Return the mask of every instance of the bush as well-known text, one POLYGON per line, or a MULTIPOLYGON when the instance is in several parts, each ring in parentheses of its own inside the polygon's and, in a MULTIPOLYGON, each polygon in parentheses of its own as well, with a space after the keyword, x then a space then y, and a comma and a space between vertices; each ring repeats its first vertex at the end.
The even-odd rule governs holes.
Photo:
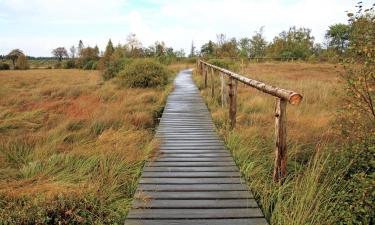
POLYGON ((119 73, 119 77, 120 81, 123 86, 132 87, 138 87, 142 88, 153 87, 158 87, 166 85, 168 80, 168 70, 160 63, 153 60, 137 60, 130 64, 128 68, 124 70, 119 73))
POLYGON ((92 65, 91 69, 94 70, 98 69, 97 68, 98 61, 94 61, 92 64, 92 65))
POLYGON ((15 69, 24 70, 29 69, 29 66, 28 61, 25 55, 20 55, 17 60, 15 65, 15 69))
POLYGON ((0 70, 9 70, 10 68, 9 64, 5 63, 0 63, 0 70))
POLYGON ((63 68, 66 69, 72 69, 76 67, 75 62, 75 60, 69 60, 65 62, 63 68))
POLYGON ((62 67, 62 63, 61 62, 57 62, 56 64, 55 62, 54 69, 61 69, 62 67))
POLYGON ((96 69, 97 61, 98 60, 91 60, 87 62, 83 67, 84 70, 91 70, 95 69, 94 70, 96 69))
POLYGON ((117 76, 118 73, 126 68, 132 61, 128 59, 124 58, 119 58, 121 59, 111 59, 111 62, 109 62, 108 66, 104 69, 102 75, 104 80, 108 80, 116 76, 117 76))

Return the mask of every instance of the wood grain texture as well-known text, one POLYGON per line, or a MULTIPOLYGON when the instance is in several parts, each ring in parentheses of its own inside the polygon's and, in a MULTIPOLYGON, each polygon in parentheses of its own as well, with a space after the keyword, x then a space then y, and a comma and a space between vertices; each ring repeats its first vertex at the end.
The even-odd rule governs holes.
MULTIPOLYGON (((125 224, 134 225, 169 225, 218 224, 243 225, 268 224, 265 219, 252 194, 249 190, 224 143, 217 135, 211 117, 205 104, 192 80, 190 71, 184 71, 177 75, 174 91, 170 94, 157 131, 156 136, 160 142, 160 150, 158 156, 153 161, 147 162, 143 172, 130 210, 125 224)), ((201 67, 204 74, 207 86, 208 67, 201 67)), ((213 76, 211 72, 211 81, 213 81, 213 76)))

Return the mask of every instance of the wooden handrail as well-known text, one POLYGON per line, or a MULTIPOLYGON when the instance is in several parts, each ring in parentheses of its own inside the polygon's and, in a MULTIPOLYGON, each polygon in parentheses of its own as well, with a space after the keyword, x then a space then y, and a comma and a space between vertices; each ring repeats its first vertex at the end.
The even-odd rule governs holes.
POLYGON ((201 63, 207 66, 225 74, 241 82, 259 90, 263 92, 288 101, 290 104, 295 105, 299 104, 302 100, 302 95, 296 92, 288 90, 265 84, 265 83, 245 77, 228 70, 219 67, 208 63, 201 60, 199 60, 200 62, 201 63))
POLYGON ((211 94, 213 98, 215 94, 214 87, 214 75, 215 71, 221 73, 221 90, 222 108, 226 105, 226 95, 224 74, 229 77, 229 84, 228 82, 229 89, 228 93, 229 97, 229 114, 231 129, 235 127, 236 123, 237 91, 238 81, 266 93, 276 97, 275 118, 275 156, 273 177, 274 181, 279 181, 286 176, 287 149, 286 142, 286 106, 288 102, 293 105, 298 105, 303 99, 302 95, 296 92, 269 85, 262 82, 245 77, 228 70, 208 63, 198 59, 197 64, 198 69, 204 77, 205 88, 207 87, 207 83, 209 68, 211 71, 211 94))

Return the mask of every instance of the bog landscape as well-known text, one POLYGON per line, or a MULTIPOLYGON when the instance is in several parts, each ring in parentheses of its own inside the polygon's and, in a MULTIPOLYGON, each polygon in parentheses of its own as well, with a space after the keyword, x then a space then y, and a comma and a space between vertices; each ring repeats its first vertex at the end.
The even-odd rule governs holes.
MULTIPOLYGON (((170 41, 155 40, 148 46, 137 32, 124 29, 124 39, 118 43, 108 35, 103 46, 79 38, 68 46, 57 45, 45 52, 40 51, 31 43, 22 48, 0 37, 0 135, 0 224, 122 224, 137 225, 200 224, 205 225, 222 224, 235 225, 266 224, 290 225, 351 224, 375 224, 375 4, 366 2, 349 3, 346 13, 342 11, 343 22, 332 21, 325 27, 322 41, 317 41, 312 28, 291 25, 272 37, 266 36, 268 27, 260 22, 251 32, 244 31, 239 35, 220 30, 203 40, 186 37, 186 49, 170 41)), ((0 1, 0 36, 8 36, 1 27, 12 4, 0 1)), ((183 4, 205 4, 191 1, 183 4)))

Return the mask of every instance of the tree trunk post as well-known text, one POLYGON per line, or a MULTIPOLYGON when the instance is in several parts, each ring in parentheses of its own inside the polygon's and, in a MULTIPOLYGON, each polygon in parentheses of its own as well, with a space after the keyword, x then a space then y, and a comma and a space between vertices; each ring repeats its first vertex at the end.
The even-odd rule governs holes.
POLYGON ((206 66, 204 66, 204 88, 207 88, 207 79, 208 73, 207 75, 208 71, 208 67, 206 66))
POLYGON ((286 139, 286 109, 287 101, 279 98, 276 99, 275 120, 275 139, 276 137, 275 145, 276 143, 275 152, 275 156, 274 167, 273 180, 276 182, 280 181, 281 179, 285 177, 286 173, 287 152, 286 139))
POLYGON ((211 97, 214 98, 215 94, 215 90, 214 87, 215 89, 214 84, 215 86, 214 77, 214 70, 215 69, 211 68, 211 97))
POLYGON ((222 107, 225 107, 227 105, 226 98, 226 88, 224 75, 221 71, 220 73, 221 85, 221 103, 222 107))
POLYGON ((237 87, 238 81, 230 77, 229 82, 229 110, 230 124, 230 128, 233 129, 235 128, 236 122, 236 118, 237 100, 237 87))

